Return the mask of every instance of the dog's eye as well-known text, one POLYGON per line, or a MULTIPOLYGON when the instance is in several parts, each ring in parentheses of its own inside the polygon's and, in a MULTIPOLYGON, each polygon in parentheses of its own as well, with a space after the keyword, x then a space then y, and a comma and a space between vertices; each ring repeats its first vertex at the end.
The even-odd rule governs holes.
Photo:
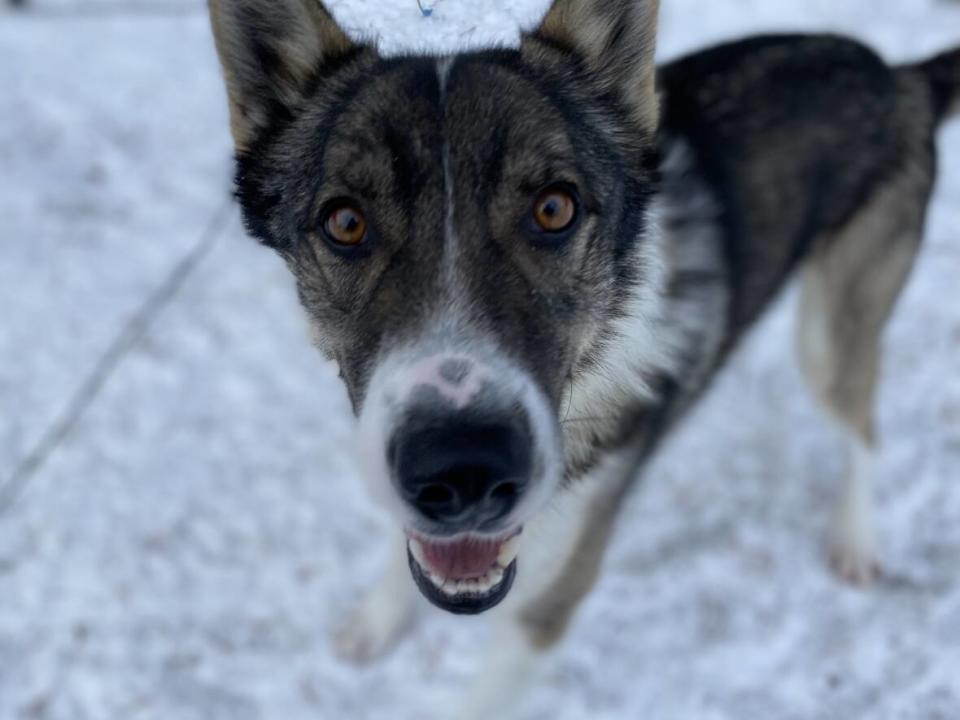
POLYGON ((537 229, 544 233, 561 233, 571 228, 577 217, 578 205, 575 197, 568 189, 561 187, 551 187, 541 192, 535 200, 532 211, 534 221, 537 229))
POLYGON ((364 241, 367 233, 367 225, 363 213, 354 205, 347 202, 338 202, 331 205, 323 214, 322 229, 324 235, 328 241, 338 246, 351 247, 358 245, 364 241))

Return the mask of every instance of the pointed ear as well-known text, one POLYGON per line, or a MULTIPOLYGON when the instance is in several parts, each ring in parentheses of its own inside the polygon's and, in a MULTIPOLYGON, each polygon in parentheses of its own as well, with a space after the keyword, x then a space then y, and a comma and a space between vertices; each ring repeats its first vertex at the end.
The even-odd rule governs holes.
POLYGON ((655 51, 659 0, 555 0, 539 28, 531 36, 575 53, 604 89, 617 95, 642 129, 651 132, 657 128, 658 104, 655 89, 655 51))
POLYGON ((274 114, 292 109, 301 99, 306 85, 323 63, 350 52, 355 45, 318 0, 210 0, 209 7, 213 32, 228 91, 232 135, 238 152, 247 149, 258 133, 268 126, 274 114))

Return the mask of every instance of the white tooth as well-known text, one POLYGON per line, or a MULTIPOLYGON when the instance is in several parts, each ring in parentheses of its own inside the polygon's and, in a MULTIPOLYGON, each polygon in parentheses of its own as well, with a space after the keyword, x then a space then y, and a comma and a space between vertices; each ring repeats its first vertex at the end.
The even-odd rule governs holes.
POLYGON ((426 569, 425 572, 432 584, 441 589, 443 588, 445 582, 444 578, 426 569))
POLYGON ((481 593, 485 593, 493 587, 495 583, 492 581, 490 572, 477 582, 477 591, 481 593))
POLYGON ((489 579, 490 585, 489 587, 492 587, 498 584, 503 580, 504 574, 504 569, 498 566, 492 569, 488 572, 487 577, 489 579))
POLYGON ((417 563, 423 568, 427 568, 424 550, 421 542, 414 538, 409 539, 409 546, 411 554, 417 563))
POLYGON ((498 554, 497 561, 498 565, 505 568, 516 558, 519 550, 520 535, 518 534, 512 537, 503 544, 500 549, 498 554))
POLYGON ((459 584, 457 580, 448 579, 441 588, 443 592, 449 596, 456 596, 460 592, 459 588, 459 584))

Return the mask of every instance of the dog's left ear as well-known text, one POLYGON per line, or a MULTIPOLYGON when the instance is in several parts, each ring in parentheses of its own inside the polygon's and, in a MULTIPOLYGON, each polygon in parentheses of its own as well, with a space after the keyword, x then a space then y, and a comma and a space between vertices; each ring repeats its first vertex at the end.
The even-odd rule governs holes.
POLYGON ((652 133, 657 128, 658 104, 655 87, 655 50, 659 0, 555 0, 541 25, 528 36, 574 53, 596 79, 604 91, 612 92, 621 101, 641 130, 652 133))
POLYGON ((237 151, 242 153, 272 121, 277 113, 289 112, 297 106, 311 78, 327 63, 350 52, 355 46, 319 0, 210 0, 209 7, 214 37, 226 81, 229 100, 231 128, 237 151))

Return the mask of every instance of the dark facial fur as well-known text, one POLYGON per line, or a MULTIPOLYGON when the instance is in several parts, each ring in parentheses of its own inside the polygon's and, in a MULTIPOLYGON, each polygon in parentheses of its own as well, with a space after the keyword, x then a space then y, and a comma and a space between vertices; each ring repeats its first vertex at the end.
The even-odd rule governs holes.
POLYGON ((439 60, 423 56, 382 60, 369 48, 356 47, 320 62, 303 84, 303 98, 294 107, 272 102, 267 120, 238 155, 237 188, 249 232, 280 252, 296 276, 300 299, 317 327, 322 350, 338 361, 355 407, 361 405, 369 375, 384 347, 415 339, 446 308, 459 310, 455 332, 481 332, 518 356, 512 359, 532 374, 555 405, 575 364, 588 361, 592 341, 618 312, 618 302, 643 273, 632 253, 641 239, 652 181, 652 135, 636 125, 625 105, 576 56, 539 37, 530 37, 520 50, 483 52, 439 60), (573 231, 562 237, 544 237, 530 230, 530 209, 539 192, 553 184, 569 189, 577 198, 578 218, 573 231), (335 199, 348 199, 363 211, 370 229, 363 246, 344 252, 324 241, 319 226, 325 205, 335 199))

